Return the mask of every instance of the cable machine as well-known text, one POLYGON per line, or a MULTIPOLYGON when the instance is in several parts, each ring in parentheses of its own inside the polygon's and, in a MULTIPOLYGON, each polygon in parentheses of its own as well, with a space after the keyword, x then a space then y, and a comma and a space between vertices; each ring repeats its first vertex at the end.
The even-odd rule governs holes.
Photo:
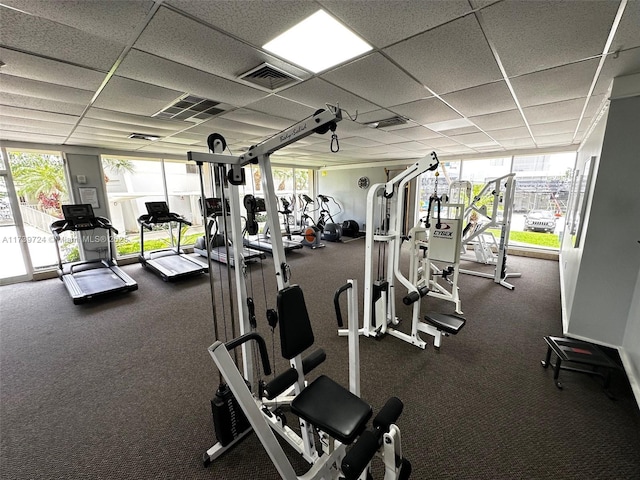
MULTIPOLYGON (((219 340, 213 278, 211 282, 215 341, 208 350, 219 370, 220 380, 216 406, 212 403, 218 443, 205 452, 202 459, 207 466, 250 432, 254 431, 283 479, 365 480, 370 477, 370 462, 376 454, 381 456, 385 465, 385 480, 407 480, 411 470, 409 462, 402 458, 399 429, 394 425, 402 410, 402 402, 393 396, 373 419, 373 430, 365 427, 372 414, 371 407, 355 394, 325 376, 307 382, 303 376, 321 363, 326 356, 322 350, 317 350, 303 358, 301 354, 313 344, 313 335, 302 291, 299 286, 290 284, 290 268, 286 261, 285 251, 278 222, 278 203, 273 182, 270 154, 313 133, 323 134, 332 131, 331 150, 337 151, 336 123, 343 119, 339 107, 327 106, 328 110, 319 110, 312 116, 255 146, 239 157, 221 154, 226 144, 220 135, 212 134, 208 140, 212 154, 188 152, 188 159, 197 163, 200 174, 202 197, 206 199, 202 174, 203 164, 210 164, 224 173, 229 183, 229 203, 233 253, 235 260, 236 304, 240 336, 232 329, 232 340, 225 342, 219 340), (282 355, 290 361, 290 368, 268 383, 258 382, 258 387, 251 390, 247 384, 260 369, 253 366, 257 359, 250 344, 257 346, 264 374, 271 373, 264 339, 255 330, 255 313, 245 283, 242 252, 242 232, 238 213, 240 209, 238 186, 245 182, 244 166, 256 162, 261 170, 267 222, 271 230, 272 253, 278 290, 277 311, 267 311, 269 326, 279 325, 282 355), (275 435, 279 435, 311 465, 309 471, 300 478, 296 474, 275 435), (287 427, 280 409, 285 404, 299 419, 299 433, 287 427), (230 353, 242 348, 242 373, 237 360, 233 360, 230 353), (352 445, 347 455, 347 445, 352 445)), ((224 209, 226 204, 224 196, 220 199, 224 209)), ((212 247, 207 239, 207 250, 212 247)))
POLYGON ((403 229, 403 219, 405 207, 405 186, 424 172, 437 169, 439 163, 436 154, 432 152, 385 183, 374 184, 370 188, 367 198, 366 224, 372 227, 367 228, 365 241, 366 245, 364 301, 364 320, 362 334, 368 337, 378 337, 388 334, 424 349, 427 343, 420 338, 420 332, 434 336, 434 347, 439 348, 442 336, 448 334, 456 334, 464 326, 465 320, 457 316, 432 313, 425 314, 424 323, 420 317, 421 299, 429 293, 429 283, 416 284, 400 270, 400 255, 402 243, 407 237, 403 229), (397 283, 408 291, 403 300, 404 305, 412 305, 411 332, 407 334, 395 328, 399 321, 396 315, 396 287, 397 283), (374 273, 374 263, 377 256, 377 271, 374 273))
POLYGON ((472 186, 470 182, 455 182, 451 184, 449 195, 451 199, 458 199, 459 203, 468 203, 464 213, 466 224, 463 231, 461 253, 467 253, 467 245, 473 245, 474 258, 462 257, 462 259, 475 261, 479 263, 495 265, 495 269, 493 274, 464 269, 460 269, 461 273, 493 279, 493 281, 511 290, 515 288, 507 279, 520 277, 521 273, 507 272, 507 252, 515 194, 515 172, 487 182, 478 194, 472 197, 472 186), (498 242, 488 229, 500 229, 500 237, 498 242), (500 212, 499 205, 503 207, 500 212))

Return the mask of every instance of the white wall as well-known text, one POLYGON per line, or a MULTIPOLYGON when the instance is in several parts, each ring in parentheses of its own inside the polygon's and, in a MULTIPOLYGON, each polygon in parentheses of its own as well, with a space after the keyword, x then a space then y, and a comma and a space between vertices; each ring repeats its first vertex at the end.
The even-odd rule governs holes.
POLYGON ((595 180, 593 196, 574 296, 568 326, 568 333, 618 347, 622 345, 635 285, 640 267, 640 223, 638 219, 640 208, 640 188, 638 188, 640 139, 637 134, 640 123, 640 96, 611 100, 600 163, 595 180))
POLYGON ((336 169, 321 170, 317 173, 318 183, 318 193, 334 197, 341 206, 343 210, 339 216, 333 216, 337 222, 341 223, 345 220, 356 220, 362 229, 365 222, 366 214, 366 202, 368 189, 362 189, 358 187, 358 179, 364 176, 368 177, 371 185, 386 182, 386 176, 384 167, 374 167, 370 168, 336 169))
POLYGON ((623 360, 625 360, 625 367, 629 377, 638 403, 640 404, 640 272, 639 270, 635 288, 635 292, 629 312, 628 323, 623 342, 623 360))
MULTIPOLYGON (((564 234, 562 240, 559 264, 562 284, 563 329, 566 333, 568 320, 571 316, 573 302, 580 264, 582 257, 584 238, 584 233, 578 243, 574 244, 572 235, 564 234)), ((592 167, 594 176, 597 175, 606 125, 606 114, 600 120, 588 138, 579 150, 575 167, 578 171, 579 175, 576 181, 580 181, 580 177, 584 175, 585 181, 588 174, 587 163, 590 159, 595 158, 595 163, 592 167)), ((583 217, 584 222, 583 233, 588 226, 590 210, 594 191, 593 182, 588 186, 589 190, 585 192, 582 203, 586 205, 583 217)), ((565 224, 564 232, 570 232, 572 226, 565 224)), ((576 199, 572 198, 572 206, 576 199)), ((569 214, 564 219, 569 220, 569 214)))
MULTIPOLYGON (((640 165, 638 154, 640 148, 640 74, 615 79, 613 87, 599 162, 595 175, 591 200, 587 211, 588 219, 579 248, 572 249, 564 238, 561 260, 563 300, 567 305, 564 311, 567 335, 618 348, 639 403, 640 399, 639 375, 640 371, 640 229, 640 165)), ((586 158, 598 150, 597 134, 592 143, 585 143, 580 158, 586 158)))
MULTIPOLYGON (((110 217, 105 193, 103 173, 99 156, 90 154, 67 153, 65 156, 69 181, 71 185, 73 199, 76 204, 82 203, 79 188, 95 188, 97 193, 97 199, 100 207, 93 209, 96 216, 110 217), (85 177, 86 183, 80 185, 77 180, 80 175, 85 177)), ((96 251, 107 247, 107 232, 103 230, 97 230, 92 234, 90 230, 81 236, 87 240, 82 243, 83 258, 88 259, 104 258, 104 254, 96 251)))

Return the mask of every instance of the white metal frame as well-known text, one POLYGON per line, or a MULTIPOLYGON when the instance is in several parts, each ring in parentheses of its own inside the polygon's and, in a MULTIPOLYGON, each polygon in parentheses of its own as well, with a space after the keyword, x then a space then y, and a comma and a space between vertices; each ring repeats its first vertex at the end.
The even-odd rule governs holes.
MULTIPOLYGON (((479 260, 484 263, 495 264, 495 269, 493 274, 464 269, 460 269, 461 273, 492 279, 496 283, 512 290, 516 288, 506 279, 521 277, 521 273, 506 272, 506 264, 507 252, 515 195, 515 173, 510 173, 486 183, 478 195, 471 199, 469 205, 465 210, 464 219, 468 221, 472 213, 476 213, 487 220, 467 236, 463 238, 463 248, 466 253, 465 245, 474 244, 475 248, 482 250, 476 254, 475 262, 479 260), (491 245, 488 245, 484 235, 490 234, 487 230, 491 228, 499 228, 501 232, 496 254, 493 258, 486 250, 491 251, 491 245), (475 204, 486 195, 493 195, 493 203, 490 211, 475 204), (502 219, 498 219, 498 206, 501 202, 503 206, 503 214, 502 219)), ((475 260, 472 258, 462 258, 466 260, 475 260)))
POLYGON ((10 207, 12 212, 13 222, 15 228, 18 235, 18 241, 23 259, 24 266, 26 271, 25 274, 4 278, 0 278, 0 285, 32 280, 33 276, 34 270, 27 242, 22 240, 27 238, 16 190, 14 184, 9 162, 9 157, 6 148, 2 145, 1 150, 2 157, 4 160, 4 169, 0 168, 0 176, 4 177, 8 195, 10 207))
POLYGON ((419 286, 415 284, 400 271, 400 252, 403 239, 402 222, 405 205, 405 186, 424 172, 436 169, 439 163, 434 151, 409 167, 387 182, 375 184, 370 187, 367 197, 366 223, 368 227, 365 239, 366 256, 365 261, 364 314, 362 334, 368 337, 377 337, 388 334, 421 348, 426 348, 426 342, 420 338, 419 332, 434 336, 434 345, 439 347, 443 333, 434 327, 421 321, 420 316, 420 300, 413 302, 411 326, 411 333, 407 334, 392 327, 400 322, 396 316, 395 295, 396 281, 406 288, 407 292, 420 295, 419 286), (374 279, 374 263, 376 244, 379 248, 384 245, 388 248, 384 280, 387 284, 387 289, 381 297, 374 302, 374 282, 382 279, 374 279), (383 225, 375 225, 381 214, 384 214, 383 225))

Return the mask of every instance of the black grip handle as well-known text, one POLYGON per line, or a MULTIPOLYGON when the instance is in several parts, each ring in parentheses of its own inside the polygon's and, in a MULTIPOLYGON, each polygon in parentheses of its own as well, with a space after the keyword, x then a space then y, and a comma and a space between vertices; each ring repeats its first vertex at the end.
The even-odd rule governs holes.
POLYGON ((345 291, 353 287, 351 283, 347 283, 339 288, 334 295, 334 305, 336 313, 337 322, 339 327, 342 328, 344 324, 341 313, 339 299, 340 295, 345 291))
POLYGON ((276 397, 285 391, 288 387, 292 385, 297 381, 298 377, 298 373, 296 369, 291 368, 276 377, 267 384, 264 389, 266 398, 270 400, 274 399, 276 397))
POLYGON ((271 369, 269 360, 268 353, 265 341, 258 333, 254 332, 249 332, 228 342, 224 343, 227 350, 231 350, 236 348, 244 343, 251 340, 255 340, 258 345, 264 372, 265 375, 271 375, 271 369))
POLYGON ((394 423, 400 416, 403 410, 403 402, 396 397, 391 397, 377 415, 372 422, 374 427, 381 432, 384 433, 388 432, 390 425, 394 423))
POLYGON ((379 447, 379 440, 375 433, 367 429, 359 438, 344 458, 341 464, 342 472, 346 480, 356 480, 362 473, 372 459, 379 447))
POLYGON ((326 353, 323 349, 319 348, 307 356, 302 360, 302 370, 305 375, 311 371, 319 365, 326 360, 326 353))
POLYGON ((410 305, 426 295, 429 291, 429 290, 428 286, 419 287, 417 292, 411 292, 404 297, 402 302, 406 305, 410 305))

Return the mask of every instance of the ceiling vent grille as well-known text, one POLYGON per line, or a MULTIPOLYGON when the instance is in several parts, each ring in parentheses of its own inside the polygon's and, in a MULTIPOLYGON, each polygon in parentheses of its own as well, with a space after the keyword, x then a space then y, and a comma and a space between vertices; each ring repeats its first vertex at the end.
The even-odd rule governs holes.
POLYGON ((290 74, 267 63, 264 63, 239 76, 239 79, 257 86, 270 90, 276 90, 288 85, 299 82, 300 79, 290 74))
POLYGON ((220 114, 226 111, 218 107, 221 103, 215 101, 187 94, 181 97, 171 104, 151 116, 156 118, 180 120, 196 123, 200 123, 220 114))
POLYGON ((400 116, 397 116, 386 119, 366 123, 366 125, 372 128, 387 128, 406 124, 408 120, 405 118, 400 116))

